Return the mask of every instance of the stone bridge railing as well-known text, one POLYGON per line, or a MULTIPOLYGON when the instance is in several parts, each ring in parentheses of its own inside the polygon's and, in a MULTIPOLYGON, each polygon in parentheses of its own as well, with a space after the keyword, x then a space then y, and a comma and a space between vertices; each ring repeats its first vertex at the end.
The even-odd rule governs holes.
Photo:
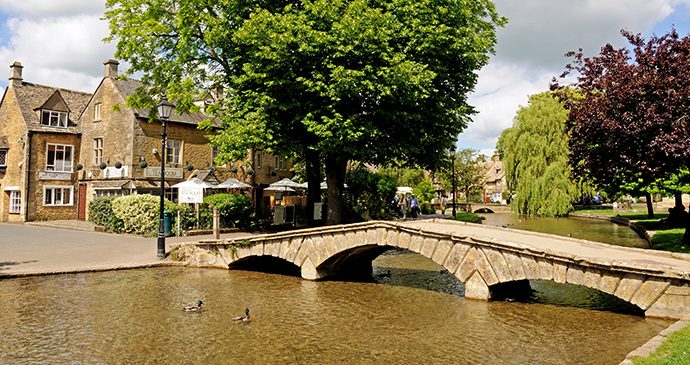
POLYGON ((467 212, 474 213, 484 209, 488 210, 494 213, 510 213, 511 209, 509 205, 505 204, 496 204, 474 203, 457 203, 456 208, 464 210, 467 212))
POLYGON ((304 279, 316 280, 338 275, 371 274, 373 259, 391 247, 406 249, 420 254, 443 266, 465 284, 465 297, 474 299, 489 300, 498 288, 520 289, 529 288, 529 280, 547 280, 584 286, 613 295, 640 307, 648 316, 678 318, 690 314, 690 273, 670 271, 666 268, 652 265, 618 263, 611 259, 601 258, 590 260, 554 252, 545 252, 526 245, 482 237, 472 237, 460 234, 427 230, 390 222, 369 222, 301 230, 230 240, 210 240, 172 245, 172 255, 184 259, 190 266, 230 268, 239 263, 264 257, 280 258, 297 266, 304 279))

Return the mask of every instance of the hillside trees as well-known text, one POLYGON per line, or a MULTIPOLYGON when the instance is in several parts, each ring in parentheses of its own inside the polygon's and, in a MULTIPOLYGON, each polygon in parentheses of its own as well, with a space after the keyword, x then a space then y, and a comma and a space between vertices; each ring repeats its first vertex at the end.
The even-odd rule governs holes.
POLYGON ((489 0, 389 0, 376 2, 360 0, 267 1, 193 0, 107 0, 106 17, 110 23, 110 41, 118 40, 116 57, 131 63, 129 73, 143 72, 142 82, 153 86, 141 91, 131 102, 151 106, 155 97, 165 91, 181 112, 194 109, 192 101, 200 95, 223 94, 205 111, 214 116, 222 128, 221 133, 211 138, 211 143, 220 149, 220 160, 243 159, 248 147, 294 155, 306 162, 310 195, 320 183, 318 168, 325 164, 329 198, 327 224, 339 223, 346 165, 349 160, 383 165, 395 159, 430 169, 441 164, 445 150, 449 150, 475 110, 466 101, 477 80, 476 71, 486 64, 496 41, 495 28, 506 23, 489 0))
POLYGON ((565 215, 572 207, 572 202, 576 200, 581 193, 580 185, 573 181, 568 157, 569 151, 566 123, 568 119, 568 112, 550 91, 529 96, 528 105, 522 107, 517 111, 512 128, 504 130, 498 142, 497 149, 502 156, 508 185, 511 191, 516 192, 516 196, 511 203, 511 209, 520 213, 535 215, 558 216, 565 215))

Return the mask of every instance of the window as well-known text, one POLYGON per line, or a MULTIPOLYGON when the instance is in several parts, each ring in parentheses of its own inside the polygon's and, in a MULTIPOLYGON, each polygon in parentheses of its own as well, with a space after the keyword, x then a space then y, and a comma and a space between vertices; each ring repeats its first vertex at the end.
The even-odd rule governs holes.
POLYGON ((41 119, 41 124, 47 126, 65 128, 67 128, 68 113, 64 112, 55 111, 49 110, 42 110, 41 119))
POLYGON ((262 153, 258 152, 260 153, 257 153, 256 163, 256 167, 259 169, 261 168, 262 164, 262 153))
POLYGON ((46 171, 67 172, 72 172, 72 164, 73 146, 69 145, 51 144, 47 144, 46 165, 46 171))
POLYGON ((212 165, 215 165, 215 160, 218 155, 219 152, 217 147, 212 147, 212 165))
POLYGON ((103 161, 103 138, 94 138, 94 153, 93 164, 96 165, 100 165, 103 161))
POLYGON ((121 196, 123 195, 123 191, 122 189, 112 190, 100 190, 100 189, 95 191, 96 197, 111 196, 121 196))
POLYGON ((44 206, 69 206, 73 205, 73 186, 51 186, 53 187, 45 186, 44 189, 44 206))
POLYGON ((171 163, 180 164, 181 146, 181 140, 169 139, 168 138, 166 146, 166 162, 171 163))
POLYGON ((278 170, 283 170, 286 168, 285 159, 285 158, 277 156, 275 156, 275 169, 278 170))
POLYGON ((21 209, 21 195, 19 191, 11 191, 10 194, 10 202, 9 213, 15 214, 19 214, 21 209))
POLYGON ((99 121, 102 119, 101 112, 102 107, 102 103, 96 103, 94 106, 94 121, 99 121))
POLYGON ((0 167, 6 167, 7 165, 7 150, 5 149, 0 149, 0 167))

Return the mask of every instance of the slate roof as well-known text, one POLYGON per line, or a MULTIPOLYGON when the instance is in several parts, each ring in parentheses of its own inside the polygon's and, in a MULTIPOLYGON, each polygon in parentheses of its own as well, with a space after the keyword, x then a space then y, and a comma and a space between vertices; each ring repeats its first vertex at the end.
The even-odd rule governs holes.
MULTIPOLYGON (((169 119, 169 121, 187 124, 197 125, 204 120, 210 118, 200 111, 192 114, 185 114, 179 115, 173 112, 169 119)), ((141 81, 132 79, 124 78, 126 79, 117 79, 117 85, 120 87, 126 98, 135 93, 138 88, 143 87, 141 81)), ((148 118, 150 108, 144 108, 142 109, 134 109, 133 111, 136 116, 140 118, 148 118)))
POLYGON ((504 172, 502 161, 490 161, 488 164, 488 168, 485 174, 485 181, 489 182, 493 182, 501 180, 505 175, 505 170, 504 172))
POLYGON ((18 104, 26 126, 29 131, 47 131, 61 133, 78 134, 78 119, 93 94, 88 93, 41 85, 26 82, 22 82, 22 86, 15 86, 8 88, 15 93, 18 104), (41 126, 39 116, 35 109, 39 108, 58 90, 70 110, 67 129, 61 128, 41 126))

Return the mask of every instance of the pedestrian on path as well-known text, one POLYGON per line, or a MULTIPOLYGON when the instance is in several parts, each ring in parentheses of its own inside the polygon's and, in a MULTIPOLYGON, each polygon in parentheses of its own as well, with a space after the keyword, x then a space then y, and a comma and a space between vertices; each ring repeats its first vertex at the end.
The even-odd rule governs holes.
POLYGON ((441 195, 439 202, 440 202, 440 209, 442 213, 442 216, 445 216, 446 205, 447 199, 445 195, 441 195))
POLYGON ((409 205, 407 198, 405 194, 402 194, 401 198, 399 199, 398 206, 401 210, 403 220, 406 220, 406 216, 408 207, 408 203, 409 205))
POLYGON ((416 221, 418 211, 419 209, 419 204, 417 199, 414 194, 413 196, 412 194, 412 198, 410 202, 411 209, 411 213, 414 221, 415 219, 416 221))

